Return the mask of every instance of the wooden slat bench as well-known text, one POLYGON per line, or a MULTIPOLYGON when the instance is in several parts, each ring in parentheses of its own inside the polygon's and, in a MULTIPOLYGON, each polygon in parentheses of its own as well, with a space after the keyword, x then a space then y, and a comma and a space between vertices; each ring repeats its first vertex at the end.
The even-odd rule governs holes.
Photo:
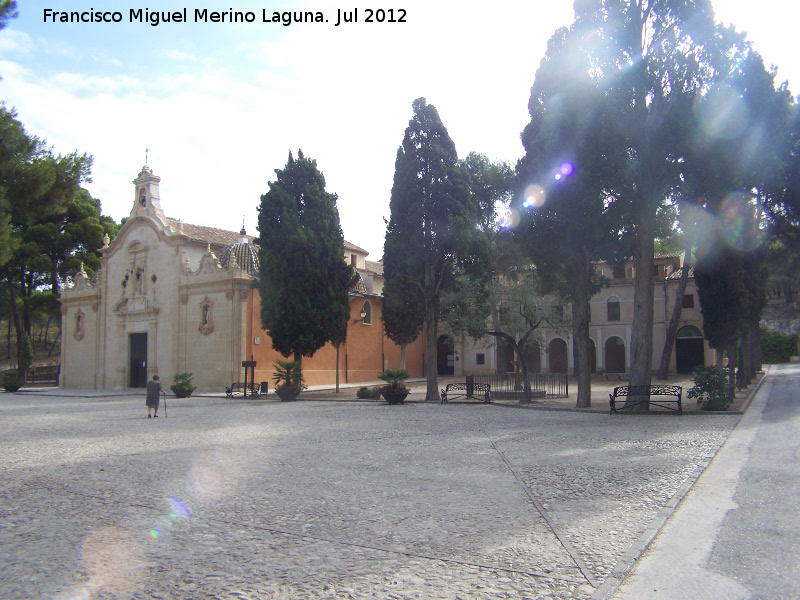
POLYGON ((654 385, 648 386, 633 385, 615 387, 613 394, 609 394, 610 402, 610 415, 617 412, 616 402, 627 402, 629 396, 643 396, 647 399, 638 400, 627 405, 623 405, 619 410, 635 410, 642 405, 649 404, 670 410, 682 415, 682 387, 671 385, 654 385), (659 396, 655 401, 652 396, 659 396))
MULTIPOLYGON (((226 397, 229 398, 244 396, 245 390, 245 386, 243 383, 235 382, 230 387, 226 387, 226 397)), ((247 397, 260 398, 261 392, 261 385, 257 383, 247 386, 247 397)), ((266 394, 268 390, 264 390, 263 393, 266 394)))
POLYGON ((484 403, 490 403, 490 384, 478 383, 471 384, 463 383, 451 383, 446 385, 445 389, 441 390, 441 403, 445 403, 452 399, 463 397, 464 398, 474 398, 483 400, 484 403))

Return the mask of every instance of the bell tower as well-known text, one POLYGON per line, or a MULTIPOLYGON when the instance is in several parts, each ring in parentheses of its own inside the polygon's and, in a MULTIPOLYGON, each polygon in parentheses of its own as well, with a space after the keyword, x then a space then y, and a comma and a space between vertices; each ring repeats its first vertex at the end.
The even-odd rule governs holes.
POLYGON ((130 216, 132 218, 139 216, 147 216, 159 220, 166 225, 166 219, 160 203, 159 189, 160 177, 155 175, 146 163, 137 177, 133 182, 135 189, 135 193, 134 204, 130 216))

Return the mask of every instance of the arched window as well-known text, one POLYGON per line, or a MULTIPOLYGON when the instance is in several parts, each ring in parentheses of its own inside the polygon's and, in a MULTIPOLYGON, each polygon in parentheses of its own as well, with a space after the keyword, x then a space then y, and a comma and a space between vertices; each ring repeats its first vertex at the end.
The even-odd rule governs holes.
POLYGON ((372 324, 372 318, 371 303, 367 300, 365 300, 363 306, 363 310, 362 308, 364 314, 363 321, 364 324, 372 324))

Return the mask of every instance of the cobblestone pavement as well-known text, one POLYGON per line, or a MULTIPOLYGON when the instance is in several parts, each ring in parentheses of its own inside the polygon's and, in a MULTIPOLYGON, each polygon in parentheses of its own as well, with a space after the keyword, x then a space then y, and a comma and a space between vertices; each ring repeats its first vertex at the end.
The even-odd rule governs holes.
POLYGON ((519 409, 499 405, 304 401, 284 404, 273 400, 234 401, 217 398, 168 399, 168 414, 147 420, 142 396, 95 398, 0 393, 0 598, 71 600, 94 598, 225 599, 353 598, 498 599, 590 598, 606 578, 651 538, 739 420, 739 415, 671 416, 519 409))

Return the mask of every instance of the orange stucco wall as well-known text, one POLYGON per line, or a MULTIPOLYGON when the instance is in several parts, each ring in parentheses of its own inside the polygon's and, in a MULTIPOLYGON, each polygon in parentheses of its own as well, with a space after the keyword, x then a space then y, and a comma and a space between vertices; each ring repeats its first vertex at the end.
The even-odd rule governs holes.
MULTIPOLYGON (((360 315, 365 299, 360 297, 352 297, 350 301, 351 316, 348 325, 347 339, 339 351, 339 383, 373 382, 384 368, 397 369, 400 365, 400 348, 384 336, 381 318, 381 303, 379 298, 373 297, 367 299, 371 306, 371 324, 360 323, 360 315)), ((270 337, 261 327, 260 316, 260 297, 256 288, 250 295, 247 305, 247 332, 246 357, 256 361, 255 382, 268 381, 272 390, 273 366, 277 360, 286 358, 273 349, 270 337)), ((334 385, 336 381, 336 349, 328 343, 311 357, 304 357, 302 361, 304 376, 307 386, 334 385)), ((423 335, 406 348, 406 367, 410 377, 423 377, 423 335)))

